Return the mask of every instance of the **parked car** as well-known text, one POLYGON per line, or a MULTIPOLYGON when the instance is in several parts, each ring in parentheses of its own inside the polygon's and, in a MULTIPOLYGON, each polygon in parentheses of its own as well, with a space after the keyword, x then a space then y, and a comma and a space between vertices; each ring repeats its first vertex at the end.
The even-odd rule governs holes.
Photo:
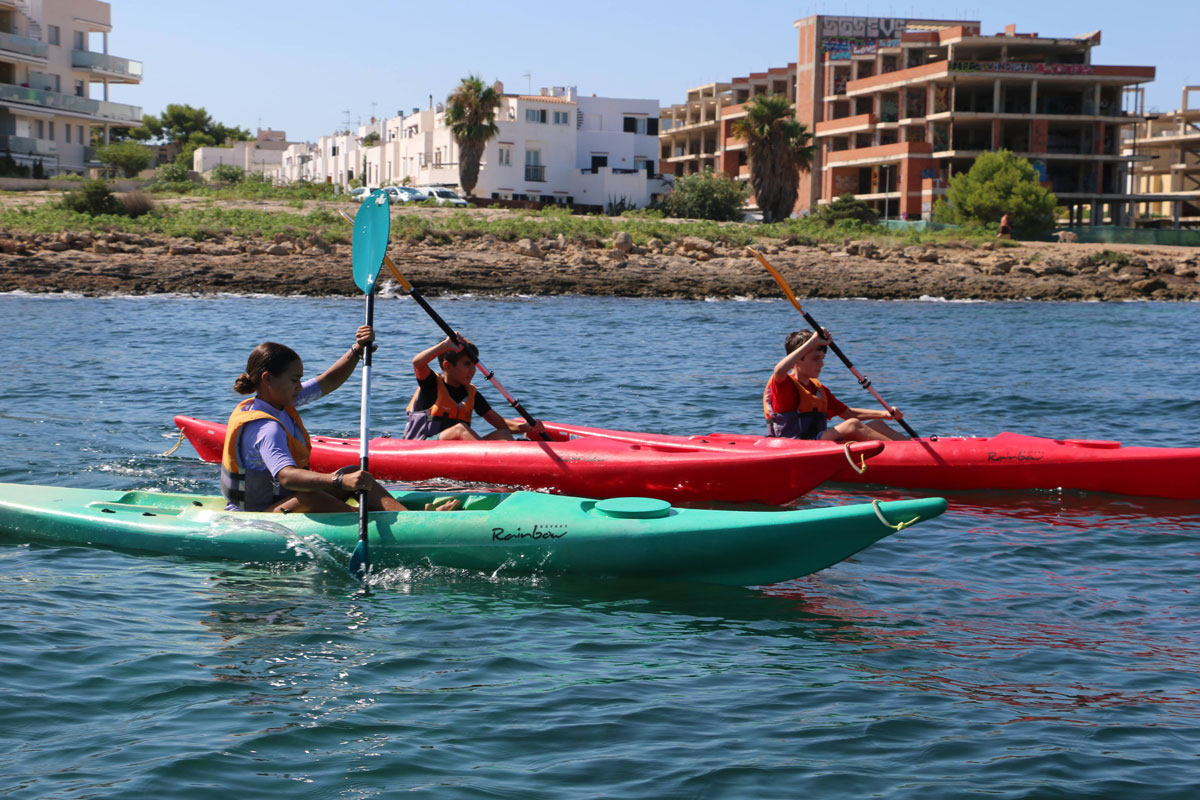
POLYGON ((351 200, 362 202, 370 193, 380 190, 379 187, 359 187, 352 189, 349 195, 351 200))
POLYGON ((424 199, 435 201, 439 205, 446 205, 464 207, 468 205, 466 200, 451 190, 441 187, 426 186, 417 188, 422 194, 424 199))
POLYGON ((387 193, 392 204, 402 204, 412 202, 419 202, 426 198, 423 193, 411 187, 403 186, 388 186, 383 189, 387 193))

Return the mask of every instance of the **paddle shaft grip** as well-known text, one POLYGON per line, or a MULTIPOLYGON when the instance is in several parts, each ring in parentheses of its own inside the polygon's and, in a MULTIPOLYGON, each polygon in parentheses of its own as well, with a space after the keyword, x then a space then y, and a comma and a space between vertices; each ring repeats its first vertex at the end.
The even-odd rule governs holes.
MULTIPOLYGON (((442 330, 453 343, 461 344, 458 334, 452 329, 428 303, 417 289, 414 287, 409 289, 409 294, 442 330)), ((488 381, 504 396, 507 401, 530 426, 535 426, 537 422, 524 408, 519 401, 509 394, 494 376, 478 359, 476 363, 488 381)))
MULTIPOLYGON (((858 380, 859 384, 871 394, 885 410, 890 412, 891 408, 871 384, 870 380, 862 375, 834 341, 830 341, 829 347, 858 380)), ((801 311, 802 315, 805 320, 818 335, 823 329, 807 311, 801 311)), ((912 439, 920 438, 903 418, 893 420, 901 426, 912 439)))

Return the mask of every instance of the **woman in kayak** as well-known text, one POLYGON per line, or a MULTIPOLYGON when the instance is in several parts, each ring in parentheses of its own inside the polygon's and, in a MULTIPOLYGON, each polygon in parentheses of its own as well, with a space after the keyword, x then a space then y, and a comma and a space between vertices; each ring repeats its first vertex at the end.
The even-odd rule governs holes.
POLYGON ((763 395, 763 405, 769 436, 804 439, 856 440, 904 440, 903 436, 879 420, 902 418, 902 412, 894 407, 889 411, 848 407, 840 401, 818 380, 827 350, 832 338, 827 329, 821 328, 821 336, 809 330, 791 332, 785 340, 786 356, 777 363, 763 395), (845 420, 830 429, 827 423, 835 416, 845 420))
MULTIPOLYGON (((359 469, 331 474, 307 470, 311 441, 296 409, 336 390, 351 376, 366 347, 375 339, 371 326, 359 326, 353 346, 318 377, 303 381, 303 363, 293 349, 281 344, 267 341, 257 346, 248 358, 246 369, 234 382, 234 391, 255 396, 239 403, 229 418, 221 469, 221 488, 229 510, 293 512, 345 512, 353 509, 344 501, 365 490, 369 510, 404 511, 405 507, 378 484, 368 472, 359 469)), ((449 503, 439 510, 451 510, 449 503)))

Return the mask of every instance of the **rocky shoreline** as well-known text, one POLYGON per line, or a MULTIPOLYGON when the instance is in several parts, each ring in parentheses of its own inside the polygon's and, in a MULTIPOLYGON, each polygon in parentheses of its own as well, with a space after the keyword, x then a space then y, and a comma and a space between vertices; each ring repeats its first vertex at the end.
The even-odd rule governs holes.
MULTIPOLYGON (((816 245, 786 240, 764 240, 758 246, 789 281, 798 297, 905 299, 931 297, 952 300, 1200 300, 1200 248, 1030 243, 1012 247, 959 243, 883 248, 868 240, 816 245)), ((351 277, 350 245, 282 235, 271 241, 225 236, 199 242, 123 233, 28 234, 0 231, 0 292, 77 293, 90 296, 171 293, 206 295, 223 293, 328 296, 359 295, 351 277)), ((388 252, 407 278, 426 294, 463 293, 498 295, 583 295, 678 298, 780 297, 780 291, 766 271, 738 245, 690 237, 635 246, 627 234, 618 233, 609 241, 558 238, 507 242, 493 236, 448 235, 442 242, 394 243, 388 252)))

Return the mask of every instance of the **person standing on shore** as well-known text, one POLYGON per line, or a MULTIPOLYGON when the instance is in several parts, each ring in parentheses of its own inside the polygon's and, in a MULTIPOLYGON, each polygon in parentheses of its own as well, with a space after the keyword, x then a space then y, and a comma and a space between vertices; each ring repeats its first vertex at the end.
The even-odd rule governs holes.
POLYGON ((1012 238, 1012 231, 1009 213, 1005 212, 1002 216, 1000 222, 1000 229, 997 238, 1010 239, 1012 238))
POLYGON ((848 407, 838 399, 818 380, 832 335, 823 327, 819 333, 806 330, 789 333, 785 341, 786 355, 776 365, 763 393, 763 405, 769 436, 783 438, 868 441, 873 440, 904 440, 904 436, 883 423, 882 419, 900 419, 903 415, 895 406, 889 411, 848 407), (834 417, 841 417, 844 421, 831 428, 827 424, 834 417))

